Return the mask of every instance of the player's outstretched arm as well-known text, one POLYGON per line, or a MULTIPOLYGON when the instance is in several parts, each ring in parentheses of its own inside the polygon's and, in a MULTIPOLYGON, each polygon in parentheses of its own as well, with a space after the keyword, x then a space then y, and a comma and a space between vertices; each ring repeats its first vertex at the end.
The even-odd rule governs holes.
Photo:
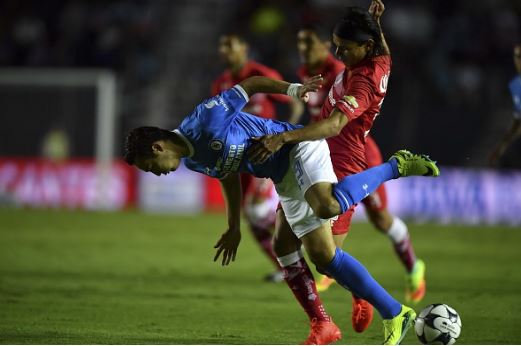
POLYGON ((266 77, 260 76, 249 77, 241 82, 239 84, 250 97, 257 93, 280 94, 286 94, 302 101, 307 102, 309 92, 315 92, 322 86, 323 80, 322 76, 318 75, 312 77, 302 84, 295 83, 291 83, 266 77))
POLYGON ((371 4, 368 11, 373 17, 376 21, 380 30, 381 40, 384 51, 384 55, 390 55, 390 50, 386 41, 381 27, 380 20, 380 19, 382 15, 385 10, 385 6, 381 0, 372 0, 371 4))
POLYGON ((295 130, 283 132, 278 134, 252 138, 253 143, 248 152, 248 159, 254 164, 260 164, 267 160, 271 155, 279 150, 285 144, 289 144, 298 143, 304 141, 320 140, 338 135, 348 122, 348 118, 342 112, 335 108, 328 118, 315 122, 295 130))
POLYGON ((241 196, 241 183, 239 174, 235 173, 232 173, 220 180, 222 190, 225 200, 228 223, 228 230, 223 234, 214 247, 217 251, 213 261, 217 261, 222 252, 222 265, 228 265, 231 261, 235 261, 237 251, 241 238, 240 226, 241 196))

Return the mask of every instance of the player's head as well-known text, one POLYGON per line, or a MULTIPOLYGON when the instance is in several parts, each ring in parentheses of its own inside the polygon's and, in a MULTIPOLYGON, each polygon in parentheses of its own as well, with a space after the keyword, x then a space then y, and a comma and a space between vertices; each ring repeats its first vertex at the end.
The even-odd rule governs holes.
POLYGON ((333 43, 336 47, 336 56, 343 61, 346 65, 351 66, 356 64, 367 58, 381 55, 383 51, 383 47, 381 39, 381 33, 378 24, 368 11, 358 7, 347 7, 344 17, 336 23, 333 30, 333 43))
POLYGON ((246 62, 248 58, 248 44, 240 35, 233 33, 221 35, 219 41, 219 46, 218 50, 220 56, 226 64, 230 67, 236 66, 240 66, 246 62))
POLYGON ((182 152, 183 143, 175 134, 169 131, 155 127, 139 127, 130 131, 126 138, 124 159, 128 164, 133 165, 146 172, 151 172, 157 175, 166 174, 177 169, 179 165, 182 152))
POLYGON ((515 66, 518 73, 521 74, 521 44, 518 44, 514 46, 513 57, 515 66))
POLYGON ((302 63, 306 65, 311 66, 322 63, 327 57, 331 46, 330 37, 331 35, 329 30, 318 24, 311 24, 305 26, 297 32, 297 46, 302 63))

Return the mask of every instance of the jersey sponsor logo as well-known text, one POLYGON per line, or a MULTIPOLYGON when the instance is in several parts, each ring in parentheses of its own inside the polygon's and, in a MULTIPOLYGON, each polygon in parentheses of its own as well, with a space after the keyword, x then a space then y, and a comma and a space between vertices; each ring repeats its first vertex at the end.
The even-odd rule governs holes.
POLYGON ((210 148, 215 151, 220 151, 222 149, 223 145, 223 141, 222 141, 218 139, 214 139, 210 141, 210 148))
POLYGON ((246 144, 241 144, 239 145, 230 145, 228 153, 228 155, 224 164, 223 171, 225 173, 233 172, 237 171, 241 162, 244 153, 245 145, 246 144))
POLYGON ((382 76, 382 77, 380 81, 380 92, 385 93, 387 89, 389 76, 389 72, 382 76))

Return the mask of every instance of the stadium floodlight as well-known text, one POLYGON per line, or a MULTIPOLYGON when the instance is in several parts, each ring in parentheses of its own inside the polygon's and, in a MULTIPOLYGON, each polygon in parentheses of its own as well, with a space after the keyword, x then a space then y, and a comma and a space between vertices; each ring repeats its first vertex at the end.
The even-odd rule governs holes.
POLYGON ((106 191, 110 180, 110 171, 114 156, 115 130, 115 125, 117 110, 117 84, 115 75, 112 71, 99 69, 53 68, 41 68, 36 69, 28 68, 7 68, 0 70, 0 85, 19 86, 62 87, 68 88, 83 87, 91 87, 96 89, 96 104, 95 117, 96 121, 95 132, 95 157, 98 175, 97 195, 99 199, 97 204, 100 209, 104 209, 107 205, 106 191))

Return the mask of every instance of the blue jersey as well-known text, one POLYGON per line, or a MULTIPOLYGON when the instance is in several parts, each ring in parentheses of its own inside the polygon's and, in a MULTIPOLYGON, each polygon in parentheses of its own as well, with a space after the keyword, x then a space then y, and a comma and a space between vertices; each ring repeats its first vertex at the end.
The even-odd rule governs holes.
POLYGON ((517 75, 519 76, 514 77, 509 84, 509 88, 512 96, 514 107, 514 116, 519 119, 521 119, 521 76, 517 75))
POLYGON ((289 152, 293 146, 285 145, 262 164, 254 165, 247 160, 246 154, 252 143, 251 138, 295 129, 297 126, 291 124, 258 117, 241 111, 248 101, 248 96, 241 86, 237 85, 218 95, 204 101, 196 107, 192 113, 183 120, 181 124, 174 132, 180 135, 187 144, 190 150, 190 156, 183 159, 184 164, 191 170, 216 178, 224 178, 228 173, 237 172, 246 172, 258 177, 270 178, 276 183, 280 182, 288 169, 289 159, 289 152))

